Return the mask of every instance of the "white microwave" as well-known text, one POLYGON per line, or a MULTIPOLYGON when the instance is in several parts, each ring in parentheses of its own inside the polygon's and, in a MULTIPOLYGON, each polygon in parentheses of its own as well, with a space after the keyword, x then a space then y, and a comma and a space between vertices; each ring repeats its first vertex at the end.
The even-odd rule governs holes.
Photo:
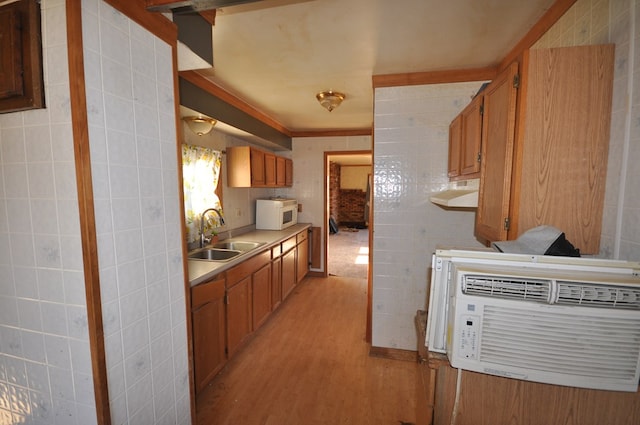
POLYGON ((298 204, 295 199, 273 198, 271 199, 258 199, 256 202, 256 229, 261 230, 282 230, 297 223, 298 204))

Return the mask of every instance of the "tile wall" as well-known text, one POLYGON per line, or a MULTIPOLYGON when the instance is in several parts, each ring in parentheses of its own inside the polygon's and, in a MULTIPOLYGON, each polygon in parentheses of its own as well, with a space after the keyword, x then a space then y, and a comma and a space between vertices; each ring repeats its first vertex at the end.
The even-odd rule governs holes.
POLYGON ((119 424, 190 424, 190 415, 185 296, 178 183, 178 154, 176 136, 171 47, 102 1, 84 0, 82 6, 85 70, 90 143, 107 366, 112 422, 119 424))
POLYGON ((600 256, 606 258, 640 261, 640 199, 637 188, 640 187, 640 169, 633 166, 640 161, 640 64, 640 0, 578 0, 573 6, 538 42, 533 48, 558 47, 591 44, 615 43, 616 49, 611 133, 600 256))
POLYGON ((96 423, 96 416, 88 336, 86 307, 70 110, 66 36, 65 0, 42 0, 42 37, 46 109, 0 115, 0 424, 41 424, 88 425, 96 423))
POLYGON ((445 189, 447 184, 448 130, 450 122, 469 102, 482 84, 478 82, 468 83, 381 88, 375 90, 374 153, 374 240, 373 265, 373 346, 412 350, 416 350, 417 344, 414 317, 418 309, 425 309, 428 272, 431 256, 437 245, 465 247, 477 247, 482 245, 473 237, 475 212, 446 210, 429 202, 429 194, 445 189))
MULTIPOLYGON (((294 180, 293 187, 288 189, 277 189, 277 195, 296 198, 302 206, 302 211, 298 215, 298 222, 310 223, 315 227, 321 227, 323 235, 327 224, 324 223, 325 217, 324 203, 325 199, 325 181, 324 158, 325 152, 355 151, 370 151, 372 148, 370 135, 369 136, 327 137, 294 138, 292 142, 292 157, 294 165, 294 180)), ((313 271, 325 271, 325 261, 323 252, 321 262, 321 268, 313 271)))

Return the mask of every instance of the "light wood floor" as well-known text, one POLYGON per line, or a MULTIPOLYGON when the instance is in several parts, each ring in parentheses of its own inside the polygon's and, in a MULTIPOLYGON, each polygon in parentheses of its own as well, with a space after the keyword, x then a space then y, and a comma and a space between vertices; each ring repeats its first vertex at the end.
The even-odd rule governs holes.
POLYGON ((349 278, 331 277, 327 278, 306 278, 254 336, 230 361, 207 389, 200 394, 197 401, 197 425, 251 425, 255 424, 278 425, 332 425, 336 424, 365 425, 386 425, 415 422, 416 400, 415 382, 418 369, 416 362, 377 358, 368 356, 369 346, 365 341, 366 301, 366 280, 349 278))

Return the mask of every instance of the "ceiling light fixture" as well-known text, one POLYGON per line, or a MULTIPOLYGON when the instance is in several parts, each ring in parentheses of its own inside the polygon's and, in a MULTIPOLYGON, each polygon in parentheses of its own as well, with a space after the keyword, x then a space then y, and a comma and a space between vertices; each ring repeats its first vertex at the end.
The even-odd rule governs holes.
POLYGON ((345 96, 343 93, 335 92, 331 90, 320 92, 315 95, 319 103, 330 112, 334 109, 338 107, 345 98, 345 96))
POLYGON ((198 116, 187 116, 182 118, 189 128, 192 131, 199 136, 207 134, 210 132, 217 122, 216 120, 208 117, 198 116))

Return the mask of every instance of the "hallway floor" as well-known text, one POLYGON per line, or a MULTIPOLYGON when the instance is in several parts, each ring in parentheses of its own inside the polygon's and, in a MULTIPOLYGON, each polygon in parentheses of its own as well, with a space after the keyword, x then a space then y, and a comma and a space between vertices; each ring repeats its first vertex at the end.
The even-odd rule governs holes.
POLYGON ((367 278, 369 239, 369 229, 357 229, 340 227, 339 233, 329 234, 328 255, 328 272, 330 276, 351 277, 365 279, 367 278))
POLYGON ((395 425, 415 422, 417 362, 374 358, 368 355, 369 347, 365 340, 366 305, 367 299, 365 279, 331 277, 327 278, 306 278, 250 340, 229 362, 208 388, 199 395, 197 402, 198 425, 334 425, 339 424, 362 425, 395 425))

